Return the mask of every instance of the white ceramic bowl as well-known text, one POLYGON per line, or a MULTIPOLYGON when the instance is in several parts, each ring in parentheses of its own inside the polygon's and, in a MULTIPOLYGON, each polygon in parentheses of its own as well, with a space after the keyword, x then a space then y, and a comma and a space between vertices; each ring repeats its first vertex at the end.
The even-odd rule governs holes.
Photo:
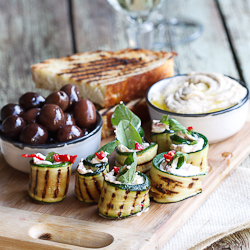
MULTIPOLYGON (((246 121, 248 112, 248 102, 249 91, 244 83, 231 77, 229 77, 238 82, 247 89, 247 93, 243 100, 237 104, 229 108, 220 111, 208 113, 196 114, 182 114, 166 111, 154 106, 151 102, 152 97, 156 92, 160 92, 167 86, 170 81, 172 77, 157 82, 148 90, 146 98, 150 116, 152 120, 160 120, 163 115, 170 115, 170 117, 177 119, 183 126, 187 127, 192 126, 195 131, 200 133, 204 135, 208 138, 210 144, 219 142, 224 140, 230 137, 236 133, 242 128, 246 121)), ((178 75, 173 77, 180 77, 184 75, 178 75)))
POLYGON ((45 155, 52 151, 61 154, 78 155, 76 160, 72 167, 72 171, 75 170, 81 158, 85 158, 89 155, 97 151, 99 148, 101 140, 102 122, 102 117, 97 110, 97 125, 95 129, 88 134, 84 136, 68 142, 63 143, 51 144, 45 144, 35 145, 25 144, 20 142, 16 142, 6 137, 1 133, 1 138, 0 142, 1 150, 6 161, 10 166, 18 170, 26 173, 30 172, 29 162, 31 158, 25 158, 21 157, 22 154, 41 153, 45 155))

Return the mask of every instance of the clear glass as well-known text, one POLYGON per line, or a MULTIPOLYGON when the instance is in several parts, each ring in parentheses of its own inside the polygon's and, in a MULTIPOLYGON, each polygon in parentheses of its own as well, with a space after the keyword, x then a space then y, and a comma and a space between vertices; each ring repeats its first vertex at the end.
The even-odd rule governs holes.
POLYGON ((129 47, 134 48, 152 49, 154 41, 154 26, 152 22, 148 21, 148 17, 153 10, 160 6, 160 4, 165 0, 107 0, 108 3, 116 10, 126 15, 127 19, 130 21, 130 25, 127 27, 126 31, 129 47))

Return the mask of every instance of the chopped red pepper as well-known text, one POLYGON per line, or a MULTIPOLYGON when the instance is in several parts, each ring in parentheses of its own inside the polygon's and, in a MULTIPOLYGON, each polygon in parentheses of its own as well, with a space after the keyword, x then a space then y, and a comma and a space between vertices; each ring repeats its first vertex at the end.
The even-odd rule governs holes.
POLYGON ((29 157, 34 157, 40 160, 44 160, 44 159, 40 157, 33 153, 34 154, 27 155, 29 154, 22 154, 22 157, 28 158, 29 157))
POLYGON ((74 163, 77 157, 77 155, 71 156, 68 154, 63 155, 55 154, 54 155, 54 161, 59 162, 69 162, 74 163))
POLYGON ((193 127, 191 126, 186 129, 189 131, 193 130, 193 127))
POLYGON ((142 145, 137 142, 135 142, 135 149, 138 150, 143 150, 144 148, 142 145))
POLYGON ((141 204, 141 207, 145 206, 143 205, 145 204, 141 204))
POLYGON ((115 173, 118 174, 119 172, 120 167, 113 166, 115 167, 113 168, 115 173))
POLYGON ((97 157, 97 158, 101 160, 106 157, 106 153, 103 152, 103 150, 101 150, 100 153, 95 152, 95 154, 97 157))
POLYGON ((168 162, 172 161, 174 156, 176 152, 177 151, 172 150, 170 151, 166 154, 164 154, 165 161, 168 162))
POLYGON ((73 163, 74 163, 77 157, 77 155, 73 155, 75 156, 70 156, 70 162, 73 163))

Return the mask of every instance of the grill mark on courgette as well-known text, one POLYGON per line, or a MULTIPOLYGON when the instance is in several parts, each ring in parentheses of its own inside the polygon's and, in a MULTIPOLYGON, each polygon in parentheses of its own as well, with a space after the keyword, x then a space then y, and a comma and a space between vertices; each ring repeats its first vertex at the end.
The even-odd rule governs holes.
POLYGON ((163 194, 174 195, 172 194, 177 194, 180 192, 170 191, 172 190, 167 190, 163 188, 162 189, 162 184, 157 184, 154 188, 158 191, 163 194))
POLYGON ((128 195, 130 192, 130 190, 126 190, 125 193, 128 195))
POLYGON ((203 157, 200 164, 201 167, 203 163, 203 157))
POLYGON ((199 179, 197 178, 192 178, 193 181, 197 181, 199 179))
POLYGON ((138 195, 142 192, 140 191, 136 191, 136 193, 132 207, 130 214, 133 214, 134 208, 135 210, 135 205, 138 198, 138 195))
POLYGON ((100 187, 98 182, 94 176, 92 176, 92 178, 98 193, 100 194, 101 192, 101 187, 100 187))
POLYGON ((67 193, 68 188, 69 184, 69 178, 70 178, 69 174, 70 170, 69 172, 69 167, 67 167, 67 178, 65 190, 64 195, 64 197, 67 193))
POLYGON ((168 184, 167 185, 168 187, 170 183, 175 184, 175 186, 182 186, 183 183, 179 181, 173 180, 169 178, 165 177, 159 175, 160 179, 168 184))
POLYGON ((190 189, 193 187, 194 183, 193 182, 189 184, 188 187, 190 189))
POLYGON ((79 191, 78 189, 80 195, 83 201, 84 199, 81 189, 81 185, 82 187, 81 183, 81 179, 78 175, 76 172, 76 174, 78 177, 77 176, 78 180, 78 185, 79 189, 78 187, 79 191))
POLYGON ((37 168, 36 172, 35 183, 33 191, 34 195, 37 195, 37 189, 36 191, 38 182, 38 175, 39 171, 37 168))
POLYGON ((44 199, 46 195, 48 181, 49 175, 49 170, 47 170, 45 174, 45 179, 44 188, 42 192, 42 199, 44 199))
POLYGON ((61 174, 61 170, 59 169, 58 168, 57 181, 56 188, 54 192, 54 197, 52 198, 57 198, 59 191, 60 178, 61 174))
POLYGON ((85 178, 83 179, 84 183, 84 184, 87 194, 88 195, 90 200, 93 200, 93 198, 90 192, 90 190, 89 190, 85 180, 85 178))

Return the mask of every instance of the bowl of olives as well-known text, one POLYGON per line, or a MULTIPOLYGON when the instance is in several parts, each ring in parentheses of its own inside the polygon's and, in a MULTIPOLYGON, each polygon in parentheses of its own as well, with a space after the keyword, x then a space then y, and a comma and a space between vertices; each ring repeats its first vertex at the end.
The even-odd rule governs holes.
POLYGON ((0 137, 1 137, 0 144, 2 153, 7 163, 14 168, 25 173, 29 173, 29 159, 21 157, 22 154, 30 154, 35 152, 45 154, 53 151, 60 154, 69 154, 78 156, 72 168, 74 170, 81 158, 85 158, 98 150, 101 141, 102 117, 96 109, 92 102, 86 99, 81 99, 78 88, 72 84, 67 84, 58 91, 53 92, 46 98, 39 94, 34 92, 28 92, 22 95, 18 100, 18 104, 10 103, 4 106, 1 110, 0 137))

